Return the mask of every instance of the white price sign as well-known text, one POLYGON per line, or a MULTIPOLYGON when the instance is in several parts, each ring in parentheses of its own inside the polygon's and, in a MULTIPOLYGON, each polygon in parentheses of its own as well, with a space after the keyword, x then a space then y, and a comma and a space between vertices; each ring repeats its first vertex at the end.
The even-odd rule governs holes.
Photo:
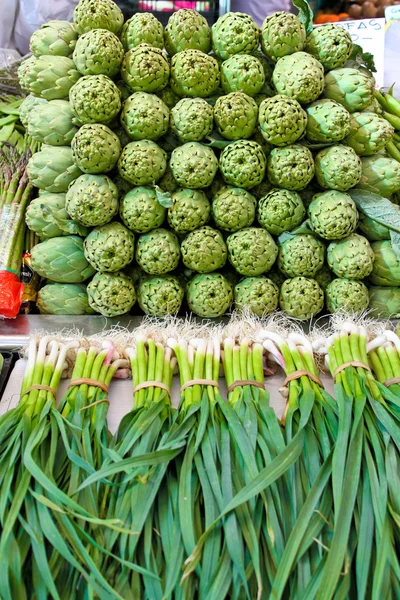
POLYGON ((385 18, 387 22, 389 22, 393 20, 400 20, 400 5, 394 5, 392 6, 388 6, 385 10, 385 18))

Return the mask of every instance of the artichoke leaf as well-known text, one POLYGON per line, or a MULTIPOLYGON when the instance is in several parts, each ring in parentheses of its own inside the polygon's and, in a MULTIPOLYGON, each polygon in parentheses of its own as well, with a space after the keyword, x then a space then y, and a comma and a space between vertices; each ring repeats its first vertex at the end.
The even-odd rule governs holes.
POLYGON ((78 235, 84 237, 89 233, 89 228, 82 225, 70 219, 66 212, 66 218, 58 217, 54 210, 45 204, 41 204, 40 206, 44 215, 48 218, 49 222, 53 222, 60 230, 67 234, 78 235))
POLYGON ((154 188, 156 192, 156 197, 159 204, 165 208, 170 208, 173 204, 172 197, 169 191, 163 191, 158 185, 154 185, 154 188))
POLYGON ((307 36, 311 33, 313 29, 313 12, 307 0, 292 0, 292 4, 299 10, 298 17, 300 21, 305 27, 307 36))
POLYGON ((353 47, 352 52, 349 58, 349 61, 353 61, 359 66, 365 66, 368 70, 372 72, 376 72, 376 68, 373 54, 369 52, 364 52, 361 46, 353 43, 353 47))
POLYGON ((214 130, 210 135, 206 136, 206 137, 201 143, 212 148, 223 149, 234 142, 234 140, 228 140, 216 132, 214 130))
POLYGON ((316 233, 311 227, 310 221, 311 220, 307 219, 298 227, 290 231, 283 232, 276 240, 277 245, 279 246, 298 235, 305 234, 310 234, 319 237, 316 233))
POLYGON ((311 150, 318 150, 323 149, 327 147, 332 146, 332 142, 310 142, 310 141, 306 139, 302 139, 298 141, 299 144, 304 146, 311 150))
POLYGON ((356 204, 358 210, 378 223, 383 226, 400 234, 400 212, 390 200, 372 192, 359 189, 352 189, 347 192, 356 204))
POLYGON ((390 236, 392 248, 396 255, 399 261, 400 261, 400 234, 392 230, 390 232, 390 236))

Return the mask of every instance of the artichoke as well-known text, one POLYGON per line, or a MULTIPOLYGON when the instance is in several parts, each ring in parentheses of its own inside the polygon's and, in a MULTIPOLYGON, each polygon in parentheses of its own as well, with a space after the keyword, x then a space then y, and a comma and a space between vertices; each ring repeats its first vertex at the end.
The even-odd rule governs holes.
MULTIPOLYGON (((373 219, 362 213, 360 213, 360 219, 358 224, 358 228, 361 232, 371 243, 371 241, 390 240, 390 230, 386 226, 382 225, 373 219)), ((393 205, 399 210, 400 210, 400 207, 393 205)))
POLYGON ((67 191, 69 184, 82 174, 80 170, 74 163, 72 151, 69 146, 56 146, 42 145, 41 150, 33 155, 29 160, 27 167, 27 172, 29 179, 33 185, 48 192, 58 193, 67 191))
POLYGON ((46 55, 70 57, 74 50, 78 35, 72 24, 67 21, 52 20, 42 25, 41 28, 34 32, 30 39, 30 49, 33 55, 37 56, 46 55))
POLYGON ((177 277, 169 275, 162 276, 146 277, 140 280, 137 293, 139 306, 148 316, 162 317, 176 314, 180 309, 184 296, 184 291, 177 277))
POLYGON ((117 162, 121 152, 121 148, 119 138, 106 126, 102 124, 85 124, 79 130, 73 139, 71 143, 73 160, 76 166, 80 168, 84 173, 91 173, 93 174, 112 171, 117 162))
POLYGON ((361 160, 352 148, 344 145, 333 145, 322 150, 315 156, 315 172, 318 183, 322 188, 342 191, 346 191, 356 185, 360 181, 361 175, 361 160))
POLYGON ((306 40, 306 33, 305 28, 296 15, 281 11, 268 16, 264 21, 261 30, 261 44, 263 52, 270 58, 275 61, 284 56, 303 50, 306 40))
POLYGON ((217 57, 223 61, 234 55, 241 54, 251 54, 257 50, 259 43, 259 28, 250 16, 246 14, 238 12, 228 12, 218 18, 212 27, 211 31, 212 43, 212 48, 217 57))
POLYGON ((361 163, 361 177, 357 187, 375 193, 384 197, 389 198, 400 189, 400 163, 393 158, 379 155, 362 158, 361 163))
POLYGON ((140 267, 147 273, 153 275, 161 275, 172 271, 178 266, 180 255, 180 251, 179 242, 176 234, 163 228, 159 228, 147 233, 141 235, 137 241, 136 250, 136 260, 140 267))
POLYGON ((373 267, 370 276, 370 280, 374 285, 388 287, 400 287, 400 261, 389 240, 375 241, 371 246, 374 258, 373 267))
POLYGON ((349 195, 335 190, 331 190, 315 195, 308 209, 311 227, 318 235, 327 240, 341 239, 351 234, 356 230, 358 221, 358 213, 355 203, 349 195))
POLYGON ((211 32, 207 20, 195 10, 185 9, 181 9, 171 14, 165 29, 165 46, 167 51, 170 56, 189 49, 195 49, 203 52, 207 54, 211 48, 211 32))
POLYGON ((142 13, 138 12, 125 22, 121 34, 121 41, 125 50, 127 51, 143 43, 156 47, 162 50, 164 47, 164 30, 162 25, 152 13, 142 13))
POLYGON ((395 319, 400 319, 400 289, 397 287, 371 287, 369 290, 369 306, 370 312, 369 314, 375 318, 388 319, 388 318, 395 319))
POLYGON ((301 320, 308 320, 320 312, 324 306, 324 293, 319 285, 314 279, 303 277, 295 277, 292 279, 286 279, 283 283, 280 289, 279 305, 282 311, 291 317, 301 320))
POLYGON ((237 310, 248 309, 253 313, 260 317, 264 316, 274 311, 278 307, 279 293, 279 287, 272 281, 265 277, 249 277, 241 280, 235 287, 234 292, 235 305, 237 310))
POLYGON ((212 107, 203 98, 184 98, 177 102, 171 111, 171 128, 173 132, 182 143, 194 141, 200 141, 212 132, 213 128, 213 116, 214 112, 212 107))
POLYGON ((249 138, 253 133, 257 124, 258 108, 257 104, 253 99, 242 92, 233 92, 227 95, 219 97, 215 103, 214 112, 215 121, 219 133, 228 140, 236 140, 249 138))
POLYGON ((327 99, 322 99, 314 102, 306 108, 307 118, 306 137, 310 142, 325 143, 340 142, 350 131, 350 114, 340 103, 327 99))
POLYGON ((121 71, 122 78, 130 90, 134 92, 141 91, 150 93, 159 91, 166 87, 169 79, 170 71, 170 66, 167 58, 161 49, 145 44, 141 44, 133 48, 126 53, 122 62, 121 71))
POLYGON ((89 305, 86 285, 82 284, 62 283, 49 283, 41 288, 38 293, 36 303, 38 309, 41 314, 70 315, 79 315, 94 314, 95 312, 89 305))
POLYGON ((153 229, 160 227, 163 223, 165 218, 166 210, 158 201, 156 191, 151 187, 139 186, 132 189, 123 197, 120 207, 120 213, 123 223, 132 231, 139 233, 145 233, 153 229))
POLYGON ((337 277, 359 280, 367 277, 372 271, 375 258, 374 253, 367 239, 359 234, 354 233, 343 239, 329 244, 327 252, 327 261, 330 267, 337 277))
POLYGON ((247 276, 258 276, 269 271, 276 259, 278 253, 278 249, 271 235, 265 230, 253 227, 248 227, 231 234, 226 240, 228 251, 228 255, 229 261, 239 274, 247 276))
POLYGON ((311 234, 300 234, 292 237, 282 243, 279 249, 278 260, 278 267, 284 274, 291 278, 300 276, 313 278, 323 266, 325 255, 325 247, 323 243, 311 234))
POLYGON ((180 52, 173 57, 171 63, 171 74, 170 85, 173 91, 180 97, 199 97, 204 98, 212 95, 217 89, 220 83, 220 77, 218 63, 215 58, 204 53, 199 50, 192 49, 180 52))
POLYGON ((282 148, 274 148, 268 157, 267 168, 268 179, 273 186, 284 188, 284 189, 298 191, 304 189, 310 182, 314 175, 314 161, 310 150, 304 146, 298 145, 293 145, 282 148))
POLYGON ((83 239, 80 237, 71 235, 71 236, 56 237, 48 239, 34 246, 31 251, 31 268, 40 276, 58 283, 81 283, 93 275, 94 270, 85 257, 83 247, 83 239))
POLYGON ((265 73, 261 62, 255 56, 243 54, 233 56, 222 63, 221 68, 221 86, 226 94, 240 91, 252 97, 260 92, 265 82, 265 73))
POLYGON ((218 169, 218 161, 212 149, 197 142, 189 142, 175 149, 172 153, 170 161, 170 165, 174 178, 181 186, 194 189, 205 188, 211 185, 218 169))
POLYGON ((166 152, 159 147, 156 143, 150 140, 140 140, 128 144, 122 151, 118 164, 118 170, 122 178, 137 186, 150 184, 156 182, 164 175, 167 166, 166 157, 166 152))
POLYGON ((185 189, 180 189, 172 194, 172 205, 168 210, 168 224, 177 234, 186 234, 206 224, 209 219, 211 209, 209 201, 205 193, 199 190, 185 189))
POLYGON ((316 60, 313 56, 304 52, 297 52, 283 57, 278 61, 273 73, 273 84, 278 94, 282 94, 293 98, 302 104, 309 104, 318 98, 321 94, 324 88, 324 69, 320 62, 316 60))
POLYGON ((293 143, 299 139, 304 133, 307 123, 307 115, 298 102, 292 98, 281 95, 276 95, 263 101, 260 105, 259 110, 259 122, 261 132, 266 141, 275 146, 285 146, 293 143))
POLYGON ((87 228, 72 220, 67 213, 65 208, 66 202, 66 198, 65 194, 44 193, 37 198, 31 201, 26 210, 25 219, 27 225, 30 230, 35 232, 38 237, 42 239, 56 237, 71 234, 86 236, 89 232, 87 228))
POLYGON ((124 19, 123 14, 117 4, 112 0, 80 0, 74 10, 73 17, 75 28, 79 35, 83 34, 94 29, 106 29, 117 35, 121 32, 124 19))
POLYGON ((333 100, 341 104, 351 113, 361 111, 371 103, 374 97, 374 80, 358 70, 351 68, 341 68, 333 70, 326 74, 325 79, 325 83, 324 96, 333 100))
POLYGON ((359 156, 370 156, 382 150, 391 139, 395 130, 390 123, 384 118, 374 113, 362 112, 351 114, 350 126, 350 130, 344 141, 345 144, 353 148, 359 156))
POLYGON ((107 29, 94 29, 80 36, 77 42, 73 55, 73 60, 78 71, 83 75, 103 75, 114 78, 119 72, 124 55, 124 49, 122 44, 116 35, 107 29))
POLYGON ((157 96, 166 104, 169 109, 171 109, 179 102, 180 98, 169 86, 167 86, 158 92, 157 91, 157 96))
POLYGON ((20 105, 19 110, 19 118, 24 127, 27 128, 31 115, 36 108, 37 107, 42 104, 46 104, 47 102, 45 99, 37 97, 31 94, 25 97, 20 105))
POLYGON ((74 123, 74 116, 71 110, 69 102, 65 100, 52 100, 52 101, 39 104, 33 107, 29 116, 29 119, 26 127, 28 135, 33 139, 45 144, 57 146, 66 146, 70 144, 74 136, 79 129, 74 123))
POLYGON ((260 184, 264 177, 266 166, 266 158, 261 146, 257 142, 246 140, 238 140, 225 147, 221 154, 219 164, 222 175, 225 182, 233 186, 248 189, 260 184))
POLYGON ((38 57, 32 56, 24 61, 18 69, 18 76, 21 87, 29 93, 47 100, 62 99, 68 99, 69 92, 72 86, 76 83, 80 76, 71 58, 59 56, 44 56, 38 57))
POLYGON ((321 27, 314 28, 306 40, 306 51, 319 60, 327 71, 336 68, 343 67, 350 56, 353 48, 353 43, 349 32, 337 25, 331 24, 326 24, 321 27))
POLYGON ((112 220, 118 211, 118 191, 117 187, 107 175, 96 175, 84 174, 79 177, 70 185, 66 195, 66 201, 65 208, 70 217, 79 223, 88 227, 99 226, 104 225, 112 220))
POLYGON ((333 313, 342 311, 352 313, 360 313, 368 308, 369 301, 368 288, 360 281, 354 281, 344 278, 342 279, 335 279, 326 287, 326 302, 327 308, 330 313, 333 313))
POLYGON ((90 306, 97 312, 108 317, 113 317, 128 313, 136 301, 136 292, 132 281, 129 277, 122 273, 96 273, 92 280, 87 287, 87 292, 90 306))
POLYGON ((289 231, 297 227, 302 222, 306 212, 300 196, 297 192, 283 189, 274 188, 259 200, 257 215, 258 220, 261 226, 267 230, 270 234, 278 236, 285 231, 289 231))
POLYGON ((91 124, 100 123, 107 124, 114 120, 121 108, 121 95, 119 89, 111 79, 104 75, 88 75, 81 78, 70 90, 70 105, 73 113, 81 124, 91 124))
POLYGON ((334 275, 327 265, 324 265, 320 271, 316 274, 314 278, 324 292, 325 292, 327 287, 332 280, 334 276, 334 275))
POLYGON ((256 199, 247 191, 238 187, 224 186, 214 195, 212 203, 212 213, 215 224, 220 229, 230 232, 234 232, 252 225, 255 217, 256 199))
POLYGON ((169 126, 169 109, 159 97, 153 94, 149 94, 144 92, 136 92, 129 97, 124 103, 121 115, 121 124, 129 135, 134 140, 143 140, 141 139, 156 140, 167 132, 169 126))
POLYGON ((134 236, 128 229, 118 222, 112 222, 105 225, 94 228, 84 241, 84 251, 86 259, 93 267, 96 271, 105 272, 117 272, 132 262, 134 255, 134 236))
POLYGON ((187 301, 190 310, 197 315, 204 318, 212 318, 222 316, 231 306, 233 299, 233 293, 232 286, 222 274, 216 273, 211 273, 207 274, 199 274, 192 278, 187 287, 187 301))
POLYGON ((185 266, 194 271, 201 273, 209 273, 217 270, 221 268, 225 265, 227 258, 227 248, 222 235, 219 231, 215 230, 208 226, 204 226, 191 232, 186 236, 181 245, 182 260, 185 266))

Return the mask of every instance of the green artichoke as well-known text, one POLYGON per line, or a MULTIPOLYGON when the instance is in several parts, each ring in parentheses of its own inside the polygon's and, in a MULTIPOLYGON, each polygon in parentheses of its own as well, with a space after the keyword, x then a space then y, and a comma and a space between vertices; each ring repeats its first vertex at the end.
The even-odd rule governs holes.
POLYGON ((381 241, 377 241, 371 244, 374 259, 372 271, 370 275, 370 280, 374 285, 388 287, 400 287, 400 261, 389 240, 385 240, 381 241))
POLYGON ((112 0, 80 0, 74 10, 73 18, 75 26, 75 30, 81 35, 93 29, 106 29, 117 35, 121 32, 124 20, 122 12, 116 3, 112 0))
POLYGON ((273 84, 278 94, 282 94, 293 98, 302 104, 309 104, 318 98, 321 94, 324 88, 324 69, 320 62, 310 55, 305 52, 297 52, 282 57, 277 63, 273 73, 273 84))
POLYGON ((123 223, 132 231, 139 233, 145 233, 161 226, 165 220, 166 210, 158 201, 156 192, 153 187, 139 186, 132 189, 123 197, 120 207, 120 213, 123 223))
POLYGON ((171 128, 173 132, 182 143, 194 141, 200 141, 212 132, 213 128, 213 118, 214 112, 212 107, 203 98, 185 98, 178 101, 171 110, 171 128))
POLYGON ((259 110, 259 121, 261 132, 266 141, 275 146, 285 146, 293 143, 299 139, 304 133, 307 123, 307 115, 298 102, 292 98, 281 95, 276 95, 263 101, 260 105, 259 110))
POLYGON ((260 317, 264 316, 273 312, 278 307, 279 293, 279 287, 272 281, 265 277, 248 277, 240 281, 234 288, 234 295, 236 310, 248 309, 253 313, 260 317))
POLYGON ((121 71, 122 78, 128 87, 132 92, 141 91, 150 93, 159 91, 166 87, 169 79, 170 71, 170 67, 169 62, 163 51, 158 48, 145 44, 140 44, 130 50, 126 53, 122 62, 121 71))
POLYGON ((103 75, 114 78, 119 72, 124 55, 124 49, 122 44, 116 35, 107 29, 94 29, 80 36, 77 42, 73 55, 73 60, 78 71, 83 75, 103 75))
POLYGON ((38 293, 36 303, 38 309, 41 314, 70 315, 79 315, 94 314, 95 312, 89 305, 86 285, 82 284, 62 283, 49 283, 41 288, 38 293))
POLYGON ((322 150, 315 156, 315 172, 318 183, 322 188, 342 191, 346 191, 359 183, 361 176, 361 160, 352 148, 344 145, 333 145, 322 150))
POLYGON ((362 112, 351 114, 350 126, 350 130, 344 141, 345 144, 353 148, 359 156, 370 156, 382 150, 391 139, 395 130, 386 119, 374 113, 362 112))
POLYGON ((215 122, 219 133, 228 140, 236 140, 249 138, 253 133, 257 123, 258 107, 256 103, 253 99, 242 92, 233 92, 225 96, 218 98, 215 104, 214 111, 215 122))
POLYGON ((38 57, 44 55, 61 56, 70 57, 74 50, 78 37, 78 35, 72 24, 67 21, 52 20, 42 25, 41 28, 34 32, 30 39, 30 49, 33 55, 38 57))
POLYGON ((24 127, 27 128, 31 115, 36 108, 37 107, 42 104, 46 104, 47 102, 45 99, 37 97, 31 94, 25 97, 20 105, 19 110, 19 118, 24 127))
POLYGON ((371 287, 369 290, 369 306, 370 312, 369 314, 375 318, 388 319, 388 318, 395 319, 400 319, 400 289, 397 287, 371 287))
POLYGON ((218 18, 212 27, 211 31, 212 43, 212 48, 217 57, 223 61, 234 55, 241 54, 251 54, 257 50, 259 43, 260 30, 250 15, 238 12, 228 12, 218 18))
POLYGON ((354 233, 343 239, 329 244, 327 252, 327 261, 329 266, 337 277, 357 280, 367 277, 372 271, 375 258, 374 253, 367 239, 359 234, 354 233))
POLYGON ((275 61, 284 56, 303 50, 306 40, 306 33, 305 28, 296 15, 281 11, 268 16, 264 21, 261 30, 261 44, 263 52, 270 58, 275 61))
POLYGON ((257 217, 261 226, 267 230, 270 234, 278 236, 285 231, 289 231, 297 227, 302 222, 306 212, 300 196, 297 192, 283 189, 274 188, 260 199, 258 205, 257 217))
POLYGON ((119 138, 106 126, 102 124, 85 124, 79 130, 71 142, 73 160, 76 166, 80 168, 84 173, 91 173, 93 174, 109 172, 113 169, 117 162, 121 152, 121 148, 119 138))
POLYGON ((161 276, 147 277, 140 280, 137 293, 139 306, 148 316, 162 317, 176 314, 180 309, 184 296, 184 291, 177 277, 168 275, 161 276))
POLYGON ((166 157, 166 152, 159 147, 156 143, 150 140, 140 140, 128 144, 122 151, 118 164, 118 170, 122 178, 137 186, 150 184, 156 182, 164 175, 167 166, 166 157))
POLYGON ((225 265, 227 258, 227 248, 222 235, 219 231, 215 230, 208 226, 204 226, 191 232, 186 236, 181 245, 182 260, 186 267, 196 272, 203 273, 209 273, 217 270, 221 268, 225 265))
POLYGON ((144 92, 136 92, 129 97, 124 103, 121 115, 121 124, 129 135, 134 140, 143 140, 141 139, 156 140, 167 132, 169 126, 169 109, 159 97, 153 94, 149 94, 144 92))
POLYGON ((29 160, 27 167, 27 172, 29 179, 33 185, 48 192, 58 193, 67 191, 69 184, 81 175, 81 170, 74 164, 72 151, 69 146, 56 146, 42 145, 41 150, 33 155, 29 160))
POLYGON ((389 198, 400 189, 400 163, 393 158, 379 155, 362 158, 361 163, 361 177, 357 187, 375 193, 384 197, 389 198))
POLYGON ((218 161, 212 149, 197 142, 189 142, 175 149, 172 153, 170 161, 170 165, 174 178, 181 186, 194 189, 205 188, 211 185, 218 169, 218 161))
POLYGON ((180 101, 180 97, 173 91, 171 87, 167 86, 158 92, 157 91, 157 96, 166 104, 169 109, 171 109, 180 101))
POLYGON ((68 99, 69 92, 72 86, 76 83, 80 76, 71 58, 60 56, 42 56, 38 57, 32 56, 24 61, 18 69, 18 76, 21 87, 29 93, 47 100, 62 99, 68 99))
POLYGON ((330 190, 325 192, 315 195, 308 209, 311 227, 318 235, 327 240, 332 240, 341 239, 351 234, 356 230, 358 221, 358 213, 355 203, 349 195, 335 190, 330 190))
POLYGON ((136 260, 140 267, 147 273, 153 275, 162 275, 174 270, 178 265, 180 257, 180 248, 178 239, 175 233, 162 228, 160 228, 141 235, 137 241, 136 250, 136 260))
POLYGON ((312 155, 309 149, 304 146, 298 145, 292 145, 282 148, 275 148, 268 157, 267 168, 268 179, 273 186, 280 187, 289 190, 299 191, 305 188, 313 178, 315 169, 312 155))
POLYGON ((96 273, 92 280, 87 287, 87 292, 90 306, 97 312, 108 317, 113 317, 128 313, 136 302, 136 294, 132 279, 120 272, 118 273, 96 273))
POLYGON ((308 320, 320 312, 324 306, 324 293, 319 285, 314 279, 303 277, 295 277, 292 279, 286 279, 283 283, 280 289, 279 305, 282 311, 291 317, 301 320, 308 320))
POLYGON ((326 24, 322 26, 314 28, 306 40, 306 51, 319 60, 327 71, 336 68, 343 67, 350 56, 353 48, 353 44, 350 33, 340 26, 332 24, 326 24))
POLYGON ((204 318, 213 318, 222 316, 230 307, 233 301, 233 291, 232 286, 224 276, 218 273, 211 273, 207 274, 198 274, 190 281, 187 287, 187 301, 190 310, 197 315, 204 318))
POLYGON ((333 272, 332 272, 326 264, 324 264, 324 265, 320 271, 316 274, 314 278, 324 292, 325 292, 329 284, 332 280, 334 276, 333 272))
POLYGON ((71 234, 86 236, 89 232, 87 228, 72 220, 67 213, 65 208, 66 202, 66 198, 65 194, 44 193, 37 198, 31 201, 26 210, 25 219, 27 225, 30 230, 35 232, 37 236, 41 239, 56 237, 71 234))
POLYGON ((164 30, 162 25, 152 13, 141 13, 139 12, 134 14, 131 18, 126 21, 122 29, 121 37, 121 41, 126 52, 127 51, 143 43, 156 47, 162 50, 164 47, 164 30))
POLYGON ((46 240, 34 246, 31 251, 31 268, 40 276, 57 283, 81 283, 93 275, 94 270, 85 257, 83 247, 83 238, 71 234, 70 236, 54 237, 46 240))
POLYGON ((300 276, 313 278, 323 266, 325 255, 325 247, 323 243, 311 234, 300 234, 290 238, 282 243, 279 249, 278 260, 278 267, 284 274, 291 278, 300 276))
POLYGON ((211 32, 206 18, 194 10, 186 9, 181 9, 171 14, 165 29, 165 46, 169 55, 172 56, 182 51, 193 49, 201 51, 207 54, 211 48, 211 32))
POLYGON ((360 313, 368 308, 369 301, 368 288, 360 281, 354 281, 344 278, 342 279, 335 279, 326 287, 326 302, 327 308, 330 313, 333 313, 342 311, 355 314, 360 313))
POLYGON ((324 96, 333 100, 341 104, 351 113, 362 110, 372 102, 374 90, 374 80, 358 70, 351 68, 339 68, 333 70, 326 74, 325 79, 325 83, 324 96))
POLYGON ((189 97, 193 98, 198 97, 205 98, 212 95, 217 89, 220 83, 220 77, 218 63, 215 58, 195 49, 185 50, 173 56, 171 63, 171 74, 170 85, 173 91, 180 97, 189 97))
POLYGON ((221 68, 221 86, 226 94, 233 92, 242 92, 249 96, 253 97, 261 91, 265 81, 265 75, 263 67, 260 61, 254 56, 246 54, 242 54, 233 56, 222 63, 221 68))
POLYGON ((340 103, 327 99, 322 99, 314 102, 306 108, 307 118, 306 137, 310 142, 325 143, 340 142, 350 131, 350 114, 340 103))
POLYGON ((95 124, 99 123, 108 124, 116 118, 121 108, 121 95, 119 89, 111 79, 104 75, 88 75, 81 78, 70 90, 70 104, 72 112, 81 124, 95 124))
POLYGON ((247 191, 238 187, 224 186, 214 195, 212 203, 212 213, 215 224, 220 229, 230 232, 234 232, 252 225, 255 217, 256 199, 247 191))
POLYGON ((278 249, 271 235, 266 230, 253 227, 249 227, 233 233, 226 240, 228 251, 228 255, 229 261, 239 274, 247 276, 258 276, 264 274, 271 268, 275 261, 278 253, 278 249))
POLYGON ((117 187, 110 178, 105 175, 98 175, 84 174, 79 177, 70 185, 66 195, 66 201, 65 208, 70 217, 79 223, 88 227, 101 226, 111 221, 114 216, 118 213, 118 191, 117 187))
POLYGON ((105 272, 117 272, 132 262, 134 255, 134 235, 123 225, 117 222, 112 222, 105 225, 94 228, 84 241, 84 251, 86 259, 93 267, 96 271, 105 272))
POLYGON ((186 234, 206 224, 209 219, 211 210, 210 204, 208 199, 204 192, 199 190, 185 189, 178 189, 172 196, 172 205, 168 210, 168 224, 177 234, 186 234))
MULTIPOLYGON (((388 240, 390 239, 390 230, 373 219, 362 213, 360 213, 360 219, 358 224, 358 228, 365 237, 371 242, 373 241, 388 240)), ((399 210, 400 210, 400 207, 393 205, 399 210)))
POLYGON ((260 184, 264 178, 266 166, 266 158, 261 146, 257 142, 246 140, 238 140, 225 147, 220 156, 220 160, 219 164, 222 175, 225 182, 233 186, 248 189, 260 184))
POLYGON ((79 129, 74 123, 74 116, 71 110, 69 102, 64 100, 52 100, 52 101, 39 104, 32 108, 26 128, 28 135, 35 140, 45 144, 57 146, 66 146, 70 144, 74 136, 79 129))

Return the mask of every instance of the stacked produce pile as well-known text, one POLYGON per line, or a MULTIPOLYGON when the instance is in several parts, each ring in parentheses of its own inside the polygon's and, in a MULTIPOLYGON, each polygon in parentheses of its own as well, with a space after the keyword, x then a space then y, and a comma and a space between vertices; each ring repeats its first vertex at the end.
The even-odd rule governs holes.
POLYGON ((20 83, 27 92, 28 133, 44 146, 29 162, 28 174, 40 193, 27 210, 27 224, 43 240, 32 252, 32 267, 49 282, 39 296, 41 312, 81 314, 94 311, 111 317, 129 312, 136 301, 145 313, 156 317, 178 312, 185 300, 188 309, 200 317, 217 317, 235 307, 250 307, 258 316, 279 308, 292 317, 308 319, 324 310, 364 311, 370 302, 367 285, 390 286, 399 310, 399 250, 396 237, 400 224, 395 195, 400 188, 400 163, 385 151, 395 130, 377 111, 372 73, 363 64, 364 59, 346 31, 330 24, 312 31, 312 15, 306 3, 302 4, 299 17, 281 12, 267 17, 260 31, 248 14, 226 13, 210 28, 202 15, 185 9, 173 13, 165 30, 152 14, 137 14, 124 24, 120 10, 112 1, 81 0, 74 13, 74 25, 54 20, 31 36, 32 55, 19 69, 20 83))

